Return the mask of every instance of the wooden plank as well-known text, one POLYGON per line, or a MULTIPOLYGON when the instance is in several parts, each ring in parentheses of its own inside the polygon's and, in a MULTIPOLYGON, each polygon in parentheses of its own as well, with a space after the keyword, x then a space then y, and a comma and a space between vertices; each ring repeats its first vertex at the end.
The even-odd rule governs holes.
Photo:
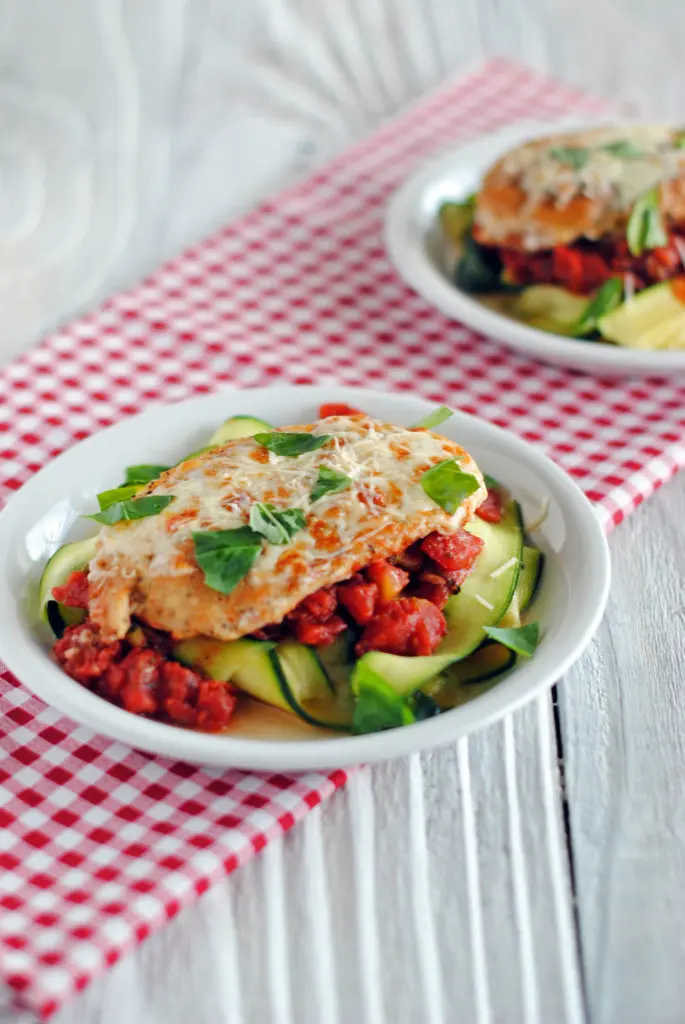
POLYGON ((112 1024, 113 1006, 131 1024, 202 1024, 211 1020, 235 1024, 269 1021, 279 1024, 384 1024, 448 1024, 457 1019, 479 1024, 582 1024, 583 1013, 549 697, 544 696, 501 724, 429 754, 365 768, 323 808, 192 907, 61 1013, 58 1024, 112 1024))
POLYGON ((578 904, 588 998, 593 1024, 682 1024, 685 1011, 685 940, 682 923, 685 913, 685 800, 682 780, 685 773, 685 650, 681 639, 685 606, 685 555, 682 526, 685 515, 685 479, 678 479, 664 488, 615 532, 611 539, 614 580, 606 619, 592 648, 559 688, 560 708, 578 904))

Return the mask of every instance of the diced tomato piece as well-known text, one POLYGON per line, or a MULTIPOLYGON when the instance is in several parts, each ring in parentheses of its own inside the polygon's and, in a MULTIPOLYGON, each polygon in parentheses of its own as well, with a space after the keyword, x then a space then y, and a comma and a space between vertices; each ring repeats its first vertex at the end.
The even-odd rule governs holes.
POLYGON ((403 569, 383 559, 371 563, 366 570, 366 574, 370 582, 375 583, 378 588, 378 599, 380 603, 386 603, 393 600, 407 585, 410 578, 408 573, 403 569))
POLYGON ((69 676, 79 682, 87 685, 95 683, 117 659, 121 652, 121 641, 107 642, 103 641, 97 628, 87 620, 86 622, 67 628, 61 638, 54 643, 53 652, 58 663, 69 676))
POLYGON ((423 579, 414 592, 415 596, 429 601, 441 610, 443 609, 451 595, 451 589, 445 579, 434 575, 432 579, 423 579))
POLYGON ((54 600, 66 606, 70 607, 88 609, 89 598, 88 575, 83 571, 73 571, 64 584, 53 588, 52 593, 54 600))
POLYGON ((174 661, 166 661, 161 668, 161 706, 171 720, 182 726, 189 727, 196 725, 197 715, 196 704, 201 680, 197 673, 174 661))
POLYGON ((292 621, 292 630, 297 640, 301 643, 308 645, 326 645, 332 642, 337 635, 346 630, 347 626, 343 619, 336 615, 332 615, 326 622, 321 623, 301 618, 292 621))
POLYGON ((671 288, 676 298, 681 302, 685 304, 685 275, 681 275, 674 278, 671 282, 671 288))
POLYGON ((229 723, 236 707, 237 699, 235 692, 230 685, 213 679, 200 679, 197 705, 197 726, 200 730, 215 732, 225 728, 229 723))
POLYGON ((333 416, 341 416, 364 415, 361 411, 351 406, 344 403, 325 403, 320 406, 319 413, 319 418, 325 418, 333 416))
POLYGON ((337 601, 335 588, 323 588, 306 597, 289 613, 289 617, 294 618, 302 617, 317 622, 325 622, 334 612, 337 606, 337 601))
POLYGON ((135 648, 129 652, 119 665, 115 666, 111 673, 113 679, 108 681, 111 689, 118 686, 118 696, 123 707, 128 711, 135 714, 154 714, 159 708, 158 694, 160 679, 160 671, 163 661, 162 657, 156 652, 148 648, 135 648), (122 686, 121 679, 122 671, 125 677, 122 686))
POLYGON ((357 577, 338 586, 338 601, 344 606, 358 625, 366 625, 372 618, 378 597, 379 589, 376 583, 364 581, 362 576, 357 573, 357 577))
POLYGON ((448 629, 444 615, 432 602, 419 598, 400 598, 383 606, 366 627, 355 649, 358 657, 371 650, 377 650, 400 655, 419 656, 431 654, 448 629))
POLYGON ((421 550, 421 541, 417 541, 404 550, 405 551, 398 555, 393 557, 393 563, 399 566, 410 573, 419 571, 423 564, 423 556, 421 550))
POLYGON ((476 510, 476 514, 485 521, 492 523, 500 523, 502 516, 502 501, 501 494, 495 488, 488 488, 487 497, 476 510))
POLYGON ((668 246, 652 249, 645 258, 645 269, 652 280, 661 281, 670 278, 681 265, 681 258, 676 248, 668 246))
POLYGON ((472 567, 464 569, 452 570, 443 569, 436 564, 436 571, 440 573, 452 592, 456 592, 470 575, 472 571, 472 567))
POLYGON ((422 543, 422 550, 443 569, 450 571, 457 570, 471 570, 483 546, 483 540, 477 537, 463 529, 459 529, 455 534, 442 534, 434 532, 424 539, 422 543))

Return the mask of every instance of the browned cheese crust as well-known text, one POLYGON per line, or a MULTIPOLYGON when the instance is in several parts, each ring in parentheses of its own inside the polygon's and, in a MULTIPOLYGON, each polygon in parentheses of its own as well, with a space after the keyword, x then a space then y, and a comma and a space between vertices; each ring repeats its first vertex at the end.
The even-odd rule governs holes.
POLYGON ((533 251, 571 244, 581 238, 595 240, 607 236, 623 236, 632 207, 638 197, 655 186, 659 186, 661 211, 673 223, 685 222, 685 149, 678 146, 683 131, 667 126, 641 126, 607 128, 550 136, 525 143, 504 154, 486 174, 477 197, 474 236, 481 244, 533 251))
POLYGON ((412 430, 358 416, 341 416, 282 430, 333 435, 319 450, 292 458, 274 455, 252 438, 237 440, 180 464, 147 487, 147 494, 174 494, 174 501, 156 516, 103 528, 90 572, 91 594, 90 615, 106 637, 124 636, 133 616, 180 639, 202 635, 229 641, 280 620, 304 598, 320 588, 345 579, 372 561, 398 553, 431 531, 453 532, 468 521, 487 494, 476 462, 457 444, 428 430, 412 430), (195 559, 192 532, 235 528, 246 525, 254 502, 270 502, 278 508, 299 507, 306 515, 307 527, 282 546, 266 545, 246 577, 227 596, 208 587, 195 559), (426 495, 420 483, 425 470, 447 458, 457 458, 462 469, 478 478, 479 488, 450 516, 426 495), (353 482, 348 489, 310 501, 311 490, 323 465, 347 474, 353 482))

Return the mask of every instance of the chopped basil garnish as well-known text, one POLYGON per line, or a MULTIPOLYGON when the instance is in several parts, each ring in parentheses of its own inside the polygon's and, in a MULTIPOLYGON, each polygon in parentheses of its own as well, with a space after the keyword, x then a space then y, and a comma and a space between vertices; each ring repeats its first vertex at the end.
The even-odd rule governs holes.
POLYGON ((152 464, 141 464, 127 467, 125 473, 125 484, 146 484, 158 478, 163 472, 167 471, 170 467, 164 465, 152 464))
POLYGON ((626 139, 606 143, 599 148, 613 155, 627 159, 636 159, 645 155, 643 150, 638 147, 631 141, 626 139))
POLYGON ((207 586, 227 596, 249 572, 257 556, 262 549, 262 536, 248 527, 240 527, 232 530, 204 531, 192 533, 196 560, 204 575, 207 586))
POLYGON ((479 293, 502 290, 503 284, 501 280, 502 262, 496 250, 487 248, 480 245, 475 241, 469 230, 463 238, 462 254, 454 272, 454 281, 457 287, 468 293, 479 293))
POLYGON ((251 529, 266 538, 269 543, 277 545, 285 544, 298 532, 306 527, 306 517, 302 510, 293 508, 278 510, 271 504, 259 502, 253 505, 250 514, 249 524, 251 529))
POLYGON ((319 468, 317 480, 310 493, 310 501, 313 503, 323 496, 328 493, 336 493, 346 489, 350 486, 352 482, 351 478, 339 471, 324 466, 319 468))
POLYGON ((140 485, 132 484, 126 484, 117 488, 111 489, 100 493, 96 496, 99 504, 100 511, 103 511, 115 503, 128 500, 136 494, 140 485))
POLYGON ((597 329, 600 318, 617 308, 621 303, 623 295, 623 279, 616 277, 607 280, 589 302, 573 329, 573 334, 578 337, 583 337, 592 333, 597 329))
POLYGON ((492 489, 497 490, 501 489, 501 484, 493 477, 487 474, 483 474, 483 478, 487 489, 490 490, 492 489))
POLYGON ((673 143, 673 147, 677 149, 685 149, 685 129, 676 134, 673 143))
POLYGON ((549 150, 550 155, 559 162, 570 167, 574 170, 581 170, 587 162, 590 156, 590 152, 587 148, 579 147, 554 147, 549 150))
POLYGON ((175 499, 173 495, 158 496, 152 495, 142 497, 137 499, 116 501, 109 505, 102 512, 85 517, 107 525, 111 525, 124 520, 134 520, 149 517, 157 514, 175 499))
POLYGON ((474 193, 461 202, 447 201, 442 204, 438 212, 440 224, 446 236, 456 244, 460 244, 465 233, 472 227, 476 204, 476 197, 474 193))
POLYGON ((464 499, 479 489, 479 483, 475 476, 462 471, 454 458, 449 458, 440 462, 424 472, 421 478, 421 484, 426 494, 449 514, 454 514, 464 499))
POLYGON ((485 627, 485 632, 490 638, 522 656, 531 657, 535 651, 539 641, 539 625, 537 621, 523 626, 507 628, 495 627, 485 627))
POLYGON ((415 721, 422 721, 440 714, 441 710, 439 706, 434 699, 419 690, 407 700, 407 706, 413 714, 415 721))
POLYGON ((448 419, 453 415, 453 411, 445 405, 441 405, 432 412, 411 426, 410 429, 422 428, 429 429, 439 425, 448 419))
POLYGON ((316 435, 309 433, 268 432, 255 434, 253 439, 277 455, 293 457, 318 449, 331 439, 332 435, 316 435))
POLYGON ((383 678, 365 664, 363 658, 356 663, 352 680, 352 687, 356 694, 355 707, 352 726, 352 732, 359 734, 380 731, 413 723, 415 716, 403 699, 383 678))
POLYGON ((643 194, 634 204, 627 225, 626 236, 630 252, 634 256, 640 256, 644 251, 668 245, 668 238, 661 215, 659 190, 656 186, 643 194))

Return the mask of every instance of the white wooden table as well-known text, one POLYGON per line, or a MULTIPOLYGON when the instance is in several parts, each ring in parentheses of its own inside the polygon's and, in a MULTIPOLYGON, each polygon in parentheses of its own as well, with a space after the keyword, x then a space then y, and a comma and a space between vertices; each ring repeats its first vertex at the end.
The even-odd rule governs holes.
MULTIPOLYGON (((338 1024, 681 1024, 685 1019, 685 842, 683 664, 685 482, 684 478, 666 487, 613 535, 614 585, 606 619, 591 649, 557 690, 480 735, 433 754, 367 769, 301 825, 152 938, 58 1015, 57 1024, 338 1024)), ((0 360, 5 361, 55 325, 150 269, 164 257, 286 184, 448 74, 505 51, 567 80, 666 116, 685 116, 685 80, 681 74, 685 13, 681 0, 548 3, 543 0, 318 0, 0 0, 0 360)))

